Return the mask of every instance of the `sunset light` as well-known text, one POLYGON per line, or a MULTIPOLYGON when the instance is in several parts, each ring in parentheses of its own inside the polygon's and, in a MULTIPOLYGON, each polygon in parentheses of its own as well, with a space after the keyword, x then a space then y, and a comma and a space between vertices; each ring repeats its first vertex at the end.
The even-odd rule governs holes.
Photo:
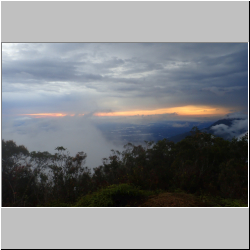
MULTIPOLYGON (((228 108, 219 107, 221 108, 206 106, 195 106, 189 105, 187 106, 158 109, 150 110, 138 110, 110 112, 103 112, 95 113, 94 116, 101 117, 129 116, 138 116, 156 115, 171 114, 175 114, 181 116, 204 116, 221 115, 225 115, 225 114, 230 112, 228 108)), ((74 116, 74 114, 60 113, 37 113, 35 114, 21 114, 21 116, 31 116, 36 118, 55 117, 74 116)), ((84 114, 78 114, 78 116, 84 116, 84 114)))
MULTIPOLYGON (((21 114, 21 116, 31 116, 36 118, 55 117, 59 117, 70 116, 74 116, 74 114, 57 113, 37 113, 35 114, 21 114)), ((81 116, 83 115, 85 114, 81 114, 81 116)))
POLYGON ((176 107, 169 108, 150 110, 146 110, 126 111, 117 112, 101 113, 96 113, 95 116, 126 116, 147 115, 154 115, 174 113, 181 116, 183 115, 187 116, 191 116, 218 115, 223 115, 229 112, 230 111, 226 108, 217 108, 205 106, 194 106, 188 105, 190 106, 176 107))
MULTIPOLYGON (((158 109, 150 110, 138 110, 110 112, 103 112, 95 113, 94 116, 101 117, 129 116, 138 116, 156 115, 171 114, 175 114, 181 116, 205 116, 220 115, 224 115, 227 113, 229 113, 229 109, 225 108, 220 108, 205 106, 195 106, 189 105, 187 106, 158 109)), ((34 114, 21 114, 21 116, 31 116, 35 118, 58 117, 70 116, 74 116, 74 114, 60 113, 38 113, 34 114)), ((78 114, 78 116, 84 116, 84 114, 78 114)))

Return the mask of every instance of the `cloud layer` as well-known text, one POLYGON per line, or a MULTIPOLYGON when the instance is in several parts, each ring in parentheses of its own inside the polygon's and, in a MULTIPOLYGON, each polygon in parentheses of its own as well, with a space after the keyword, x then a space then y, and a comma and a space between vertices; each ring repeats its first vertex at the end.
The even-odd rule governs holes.
POLYGON ((211 128, 211 129, 215 135, 227 138, 227 139, 231 139, 234 137, 239 138, 245 135, 248 130, 248 119, 247 115, 239 112, 235 112, 237 113, 232 113, 228 114, 223 118, 228 119, 234 119, 236 120, 232 120, 232 124, 230 126, 225 124, 219 124, 212 127, 211 128))
POLYGON ((2 138, 6 140, 14 140, 19 145, 23 145, 27 147, 29 151, 48 151, 51 153, 55 153, 55 147, 62 146, 68 149, 71 155, 75 155, 77 152, 84 151, 87 155, 86 165, 91 168, 99 166, 102 162, 102 158, 110 156, 110 150, 113 149, 121 150, 123 145, 115 145, 111 142, 105 139, 100 131, 96 128, 94 124, 88 117, 75 117, 44 118, 35 119, 35 118, 24 117, 8 120, 4 119, 2 126, 2 138))
POLYGON ((87 43, 65 44, 61 43, 32 44, 2 44, 2 70, 3 114, 10 113, 34 113, 63 112, 80 113, 114 111, 122 111, 144 109, 158 109, 193 105, 221 107, 240 110, 247 109, 247 71, 248 67, 247 44, 238 44, 160 43, 87 43))

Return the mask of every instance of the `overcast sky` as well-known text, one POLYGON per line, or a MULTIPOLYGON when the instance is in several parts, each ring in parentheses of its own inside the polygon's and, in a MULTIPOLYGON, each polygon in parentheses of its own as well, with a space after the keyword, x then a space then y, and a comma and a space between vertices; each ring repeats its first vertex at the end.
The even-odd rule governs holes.
POLYGON ((97 112, 107 112, 151 110, 174 108, 178 114, 178 107, 195 106, 210 107, 227 111, 232 110, 238 111, 247 109, 247 69, 248 63, 247 44, 213 43, 113 43, 53 43, 7 44, 3 43, 2 48, 2 114, 24 114, 47 113, 82 114, 97 112))
MULTIPOLYGON (((54 143, 51 148, 71 140, 79 139, 78 130, 84 125, 87 130, 81 136, 85 138, 93 134, 98 137, 98 133, 87 121, 89 117, 99 120, 123 117, 129 119, 136 115, 140 117, 155 117, 159 119, 178 119, 183 121, 193 118, 203 120, 222 117, 229 113, 242 112, 248 114, 248 43, 102 43, 36 43, 18 44, 2 43, 2 139, 15 139, 18 143, 28 144, 36 148, 32 150, 45 150, 49 139, 53 137, 54 143), (53 116, 65 116, 56 118, 53 116)), ((105 145, 105 141, 102 137, 100 145, 105 145)))

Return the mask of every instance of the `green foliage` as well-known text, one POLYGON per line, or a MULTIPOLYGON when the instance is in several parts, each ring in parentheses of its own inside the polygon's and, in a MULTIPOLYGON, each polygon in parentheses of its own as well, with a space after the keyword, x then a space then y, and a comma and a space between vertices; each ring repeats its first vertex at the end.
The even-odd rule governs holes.
POLYGON ((141 190, 131 185, 127 184, 122 184, 118 185, 113 185, 109 186, 91 194, 89 194, 83 197, 77 202, 76 206, 79 207, 116 207, 125 206, 144 198, 148 196, 153 194, 153 192, 141 190))
POLYGON ((219 206, 226 207, 247 207, 248 205, 241 200, 237 199, 222 198, 218 198, 218 201, 217 201, 219 205, 219 206))
POLYGON ((206 194, 203 194, 199 196, 200 200, 201 200, 205 203, 212 207, 247 207, 248 205, 247 203, 240 199, 223 198, 219 196, 214 196, 206 194))

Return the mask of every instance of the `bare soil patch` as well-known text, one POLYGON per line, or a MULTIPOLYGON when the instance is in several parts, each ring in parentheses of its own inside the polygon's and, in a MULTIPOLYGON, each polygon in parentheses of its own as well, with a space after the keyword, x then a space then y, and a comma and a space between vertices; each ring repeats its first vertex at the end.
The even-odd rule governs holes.
POLYGON ((207 203, 202 201, 193 195, 192 194, 180 193, 175 193, 165 192, 158 195, 151 196, 145 201, 144 201, 139 205, 136 206, 140 207, 207 207, 212 206, 207 203))

